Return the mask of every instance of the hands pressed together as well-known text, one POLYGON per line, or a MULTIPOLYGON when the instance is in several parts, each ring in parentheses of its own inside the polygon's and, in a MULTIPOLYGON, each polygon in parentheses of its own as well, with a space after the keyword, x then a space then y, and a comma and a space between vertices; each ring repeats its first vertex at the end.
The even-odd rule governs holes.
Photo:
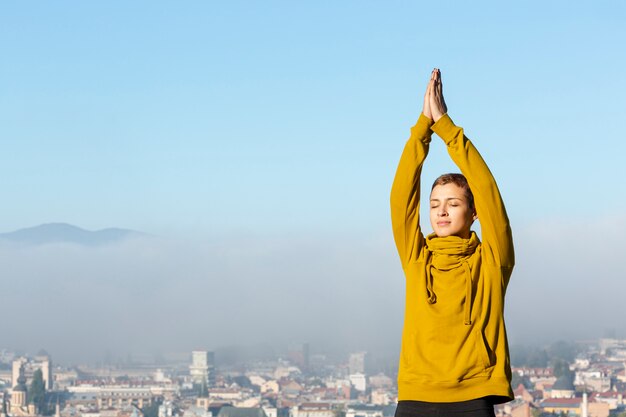
POLYGON ((447 112, 447 107, 443 96, 442 89, 441 74, 439 69, 434 68, 431 74, 431 78, 428 84, 424 98, 423 114, 430 119, 436 122, 447 112))

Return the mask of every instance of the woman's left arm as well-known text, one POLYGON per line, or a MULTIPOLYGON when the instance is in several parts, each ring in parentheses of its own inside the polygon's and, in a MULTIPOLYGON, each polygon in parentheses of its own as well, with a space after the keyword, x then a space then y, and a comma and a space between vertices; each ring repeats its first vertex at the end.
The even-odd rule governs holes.
POLYGON ((506 287, 515 261, 512 234, 505 207, 494 177, 478 151, 469 139, 465 136, 462 128, 455 125, 447 114, 447 108, 442 91, 441 72, 437 69, 434 77, 435 87, 430 94, 430 109, 435 122, 430 129, 443 139, 446 145, 450 156, 466 178, 474 197, 476 211, 481 225, 483 248, 483 259, 503 268, 504 286, 506 287))
POLYGON ((512 235, 509 221, 503 201, 494 177, 479 152, 470 140, 465 136, 462 128, 455 125, 446 113, 430 128, 444 140, 450 156, 466 178, 473 194, 476 210, 481 226, 483 246, 483 256, 491 257, 490 261, 500 266, 512 268, 514 264, 514 253, 512 235))

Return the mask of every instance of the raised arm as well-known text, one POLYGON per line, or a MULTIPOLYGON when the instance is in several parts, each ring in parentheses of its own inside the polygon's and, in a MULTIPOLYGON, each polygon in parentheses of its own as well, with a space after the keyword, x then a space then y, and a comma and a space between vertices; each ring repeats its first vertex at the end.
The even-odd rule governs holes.
POLYGON ((424 244, 424 238, 420 228, 419 217, 420 195, 420 179, 423 163, 427 155, 432 133, 430 129, 433 123, 429 99, 430 91, 434 86, 434 71, 425 94, 423 111, 416 124, 411 130, 411 134, 400 159, 392 187, 390 200, 392 224, 394 237, 403 268, 405 268, 408 262, 416 260, 424 244))
POLYGON ((436 123, 430 128, 445 141, 450 156, 466 178, 474 197, 477 215, 481 225, 483 248, 483 259, 487 262, 506 268, 512 268, 514 264, 514 252, 512 234, 506 210, 495 180, 487 165, 471 141, 465 136, 462 128, 455 125, 444 110, 443 96, 441 88, 441 79, 438 71, 435 79, 435 92, 431 96, 431 109, 436 123))

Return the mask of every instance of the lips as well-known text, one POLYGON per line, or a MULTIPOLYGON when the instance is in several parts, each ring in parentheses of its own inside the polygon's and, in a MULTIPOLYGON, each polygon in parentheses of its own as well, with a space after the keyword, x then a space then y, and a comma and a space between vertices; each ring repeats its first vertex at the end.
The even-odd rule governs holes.
POLYGON ((446 226, 450 224, 450 222, 448 221, 440 221, 442 222, 437 222, 437 225, 440 226, 446 226))

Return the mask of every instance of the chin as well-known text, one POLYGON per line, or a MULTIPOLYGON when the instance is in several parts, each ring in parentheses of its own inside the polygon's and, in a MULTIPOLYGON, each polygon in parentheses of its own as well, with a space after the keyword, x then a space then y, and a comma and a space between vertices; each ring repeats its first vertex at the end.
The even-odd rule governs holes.
POLYGON ((435 231, 436 236, 439 237, 443 237, 456 236, 460 237, 464 234, 463 233, 462 231, 435 231))

